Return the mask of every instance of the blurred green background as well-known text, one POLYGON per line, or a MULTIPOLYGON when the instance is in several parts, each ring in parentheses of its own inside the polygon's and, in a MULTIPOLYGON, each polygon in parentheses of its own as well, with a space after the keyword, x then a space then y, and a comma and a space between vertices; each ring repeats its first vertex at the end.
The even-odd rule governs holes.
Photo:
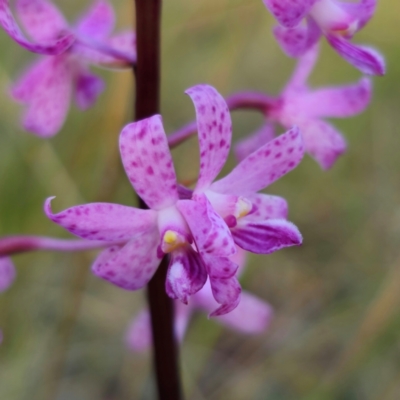
MULTIPOLYGON (((290 218, 303 232, 304 245, 267 256, 251 256, 242 286, 273 304, 276 315, 267 333, 254 337, 247 337, 224 329, 204 315, 198 315, 191 323, 181 354, 181 365, 187 399, 325 400, 400 399, 400 156, 400 110, 400 4, 392 0, 380 0, 375 18, 356 37, 356 41, 373 45, 385 54, 388 66, 387 77, 374 79, 374 97, 371 105, 363 115, 346 120, 337 120, 333 123, 346 134, 349 150, 330 171, 324 173, 308 155, 298 168, 270 187, 267 192, 287 197, 290 207, 290 218)), ((155 395, 151 372, 150 354, 133 354, 126 350, 123 339, 127 325, 144 304, 144 292, 125 292, 93 277, 88 270, 95 252, 75 254, 33 253, 14 257, 19 277, 11 289, 0 295, 0 324, 6 337, 0 349, 0 400, 87 400, 154 399, 155 395)), ((46 196, 57 195, 53 209, 58 210, 83 202, 106 201, 134 204, 134 195, 120 164, 117 141, 120 130, 132 117, 133 80, 130 71, 116 73, 98 69, 109 85, 95 107, 83 114, 73 107, 62 131, 53 139, 45 141, 23 131, 18 124, 21 108, 9 99, 6 91, 18 74, 35 56, 23 51, 1 31, 0 89, 0 235, 35 234, 71 237, 45 218, 41 207, 46 196)), ((164 0, 163 20, 162 115, 168 133, 194 118, 192 103, 182 92, 196 83, 210 83, 225 96, 242 88, 277 94, 291 73, 295 61, 285 57, 274 41, 271 31, 274 21, 260 0, 164 0)), ((323 42, 321 58, 311 78, 312 86, 339 84, 358 80, 361 75, 323 42)), ((184 181, 196 178, 198 167, 197 143, 195 137, 173 152, 179 178, 184 181)), ((237 112, 233 115, 235 140, 252 132, 262 120, 257 113, 237 112)), ((133 0, 114 0, 119 27, 129 27, 134 19, 133 0)), ((58 1, 59 6, 72 21, 88 5, 89 1, 58 1)), ((232 157, 226 171, 235 164, 232 157)))

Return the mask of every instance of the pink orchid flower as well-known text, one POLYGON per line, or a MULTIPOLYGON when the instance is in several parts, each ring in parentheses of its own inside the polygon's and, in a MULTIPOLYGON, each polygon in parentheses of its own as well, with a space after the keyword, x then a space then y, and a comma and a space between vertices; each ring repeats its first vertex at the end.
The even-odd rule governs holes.
MULTIPOLYGON (((198 182, 190 199, 180 200, 176 205, 185 218, 192 232, 198 251, 203 255, 210 245, 209 240, 205 238, 203 232, 212 231, 211 225, 221 226, 221 218, 229 230, 235 244, 245 250, 260 254, 268 254, 285 247, 302 244, 302 237, 297 228, 285 219, 287 214, 287 205, 285 200, 280 197, 257 193, 297 166, 302 159, 304 151, 300 131, 295 127, 285 134, 264 145, 247 157, 226 176, 214 182, 226 161, 229 153, 232 132, 230 116, 225 102, 211 86, 199 85, 185 92, 191 97, 196 109, 200 155, 200 169, 198 182), (211 100, 218 97, 221 107, 216 108, 211 100)), ((226 312, 232 311, 238 303, 240 287, 236 277, 232 277, 223 281, 221 286, 216 284, 221 282, 210 280, 210 285, 216 300, 230 296, 223 303, 227 304, 226 312)), ((229 255, 221 255, 220 263, 225 263, 229 255)), ((208 269, 210 277, 212 272, 208 269)))
MULTIPOLYGON (((5 291, 6 290, 11 286, 15 279, 16 275, 16 271, 14 265, 9 257, 0 257, 0 293, 5 291)), ((2 343, 3 339, 3 334, 1 330, 0 331, 0 344, 2 343)))
MULTIPOLYGON (((326 87, 314 90, 308 88, 307 79, 314 66, 318 56, 318 46, 313 46, 299 61, 295 71, 282 93, 277 99, 264 98, 259 94, 247 95, 256 97, 260 103, 264 102, 265 106, 264 113, 267 118, 266 124, 259 131, 237 143, 235 151, 236 155, 240 160, 274 137, 274 131, 272 123, 278 123, 286 129, 296 124, 301 130, 306 151, 326 170, 334 164, 338 157, 346 151, 346 141, 340 132, 321 118, 330 117, 342 118, 355 115, 363 111, 369 104, 372 92, 371 81, 367 78, 363 78, 358 82, 354 84, 335 87, 326 87)), ((238 95, 230 98, 228 102, 237 101, 238 95)))
MULTIPOLYGON (((227 314, 215 317, 216 321, 229 328, 244 334, 259 334, 265 331, 268 327, 271 321, 273 314, 272 307, 267 303, 261 299, 247 292, 242 292, 240 303, 234 310, 227 314)), ((201 290, 192 296, 188 305, 183 304, 180 302, 175 302, 175 333, 177 340, 183 341, 187 328, 191 319, 196 311, 211 313, 218 305, 214 299, 209 281, 208 280, 201 290)), ((142 310, 133 320, 128 328, 125 337, 125 342, 128 348, 133 351, 140 352, 147 350, 151 345, 152 337, 150 325, 151 324, 149 310, 142 310)), ((238 248, 238 252, 231 259, 239 265, 238 275, 243 272, 246 252, 238 248)))
POLYGON ((24 48, 47 56, 38 60, 25 71, 11 89, 11 95, 16 101, 26 105, 27 110, 23 118, 23 125, 25 129, 41 137, 50 137, 56 134, 61 128, 68 112, 71 96, 75 96, 76 105, 83 110, 91 106, 104 89, 104 82, 100 78, 89 71, 89 64, 104 66, 131 66, 136 57, 134 32, 125 32, 109 38, 114 25, 115 19, 113 8, 106 0, 97 0, 86 14, 82 16, 74 27, 69 27, 63 16, 53 4, 46 0, 17 0, 16 6, 19 17, 27 32, 39 45, 33 45, 20 39, 22 35, 11 14, 7 0, 0 0, 0 22, 6 32, 24 48))
POLYGON ((383 75, 385 71, 385 64, 381 55, 376 51, 368 47, 355 45, 349 41, 356 32, 363 28, 373 15, 376 7, 376 0, 361 0, 356 3, 333 0, 263 0, 266 7, 274 16, 280 24, 274 30, 275 36, 282 48, 289 56, 297 57, 302 55, 320 39, 321 35, 325 36, 331 46, 348 62, 366 74, 383 75), (305 24, 301 23, 305 18, 305 24))

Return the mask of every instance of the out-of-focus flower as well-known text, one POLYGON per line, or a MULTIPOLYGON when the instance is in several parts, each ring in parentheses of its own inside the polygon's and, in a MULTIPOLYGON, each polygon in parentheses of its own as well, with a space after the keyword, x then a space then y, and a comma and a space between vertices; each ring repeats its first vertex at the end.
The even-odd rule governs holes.
POLYGON ((74 27, 70 27, 58 9, 48 0, 17 0, 16 6, 18 15, 26 31, 38 44, 33 45, 21 39, 22 35, 11 14, 7 0, 0 0, 0 23, 9 35, 23 47, 34 52, 49 55, 38 60, 25 71, 11 89, 11 95, 17 101, 28 106, 23 119, 23 125, 25 129, 41 137, 51 137, 61 129, 67 115, 72 95, 79 109, 85 110, 93 104, 104 89, 104 81, 89 71, 89 64, 114 67, 124 67, 132 65, 136 60, 135 37, 134 32, 126 32, 110 37, 115 21, 114 10, 107 0, 97 0, 88 11, 78 21, 74 27))
MULTIPOLYGON (((371 98, 372 88, 371 81, 365 77, 355 84, 333 87, 324 87, 313 91, 308 88, 307 79, 314 66, 318 56, 318 46, 313 46, 299 61, 296 69, 279 98, 265 102, 265 114, 267 121, 261 129, 236 144, 236 156, 241 159, 260 147, 260 143, 265 143, 274 136, 272 123, 278 123, 287 129, 291 126, 296 125, 300 128, 303 138, 306 151, 315 158, 322 168, 327 169, 331 167, 339 156, 346 151, 346 142, 342 135, 330 124, 322 119, 328 117, 344 118, 355 115, 363 111, 368 105, 371 98)), ((235 95, 236 99, 241 95, 235 95)))
MULTIPOLYGON (((244 334, 258 334, 264 332, 268 327, 273 315, 272 307, 267 303, 261 299, 247 292, 242 292, 240 303, 234 310, 227 314, 215 317, 216 321, 229 328, 244 334)), ((201 290, 191 297, 189 304, 185 305, 180 302, 175 302, 175 333, 177 340, 182 341, 186 332, 189 323, 193 315, 197 311, 204 312, 208 314, 212 312, 218 305, 215 300, 208 280, 201 290)), ((138 352, 144 351, 151 346, 152 337, 150 325, 150 315, 147 310, 143 310, 135 317, 128 328, 125 337, 125 344, 132 350, 138 352)), ((238 275, 244 270, 245 251, 238 249, 238 251, 231 259, 239 265, 238 275)))
POLYGON ((274 29, 275 36, 282 48, 289 56, 296 57, 301 56, 310 48, 324 35, 332 47, 347 61, 366 74, 383 75, 385 71, 385 64, 381 55, 376 51, 368 47, 356 45, 350 42, 355 33, 365 26, 374 14, 376 6, 376 0, 361 0, 356 3, 333 0, 263 0, 264 4, 277 20, 281 24, 274 29))
MULTIPOLYGON (((215 247, 215 242, 203 234, 209 231, 213 225, 223 226, 216 219, 216 215, 225 221, 224 225, 228 227, 236 245, 248 251, 260 254, 267 254, 288 246, 299 245, 302 240, 300 233, 293 224, 285 220, 287 212, 286 201, 279 197, 256 193, 297 166, 303 156, 304 151, 300 131, 295 127, 287 133, 261 147, 246 158, 225 177, 214 182, 226 161, 229 152, 232 132, 229 112, 225 102, 215 89, 207 85, 199 85, 185 92, 191 97, 196 109, 200 155, 200 167, 199 178, 191 199, 181 200, 176 205, 184 216, 192 232, 198 250, 202 255, 210 276, 217 263, 222 265, 227 259, 225 255, 218 260, 214 251, 211 260, 206 254, 211 242, 215 247), (217 109, 211 100, 217 98, 220 105, 217 109)), ((239 285, 236 277, 222 280, 210 280, 215 299, 226 299, 218 302, 227 304, 226 312, 233 310, 238 303, 239 285)))
POLYGON ((10 258, 8 257, 0 257, 0 293, 8 289, 14 281, 16 276, 16 273, 15 268, 10 258))

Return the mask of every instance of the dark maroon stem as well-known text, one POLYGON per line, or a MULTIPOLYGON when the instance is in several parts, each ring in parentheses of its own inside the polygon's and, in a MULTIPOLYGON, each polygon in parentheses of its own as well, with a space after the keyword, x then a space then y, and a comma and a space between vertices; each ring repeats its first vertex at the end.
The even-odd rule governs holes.
MULTIPOLYGON (((276 106, 279 101, 279 99, 271 97, 262 93, 256 92, 239 92, 230 96, 226 100, 227 104, 230 111, 246 109, 260 112, 267 117, 270 111, 276 106)), ((189 123, 173 133, 168 137, 168 141, 170 148, 176 147, 197 132, 197 123, 194 121, 189 123)))
MULTIPOLYGON (((164 258, 148 286, 148 298, 151 316, 153 344, 153 355, 155 367, 159 400, 178 400, 182 399, 179 371, 177 347, 174 332, 174 314, 173 301, 166 295, 165 282, 168 263, 168 259, 164 258)), ((161 18, 161 0, 135 0, 136 10, 137 59, 136 72, 136 88, 135 121, 140 120, 159 113, 160 86, 160 40, 161 18)), ((141 201, 141 208, 147 208, 145 204, 141 201)))

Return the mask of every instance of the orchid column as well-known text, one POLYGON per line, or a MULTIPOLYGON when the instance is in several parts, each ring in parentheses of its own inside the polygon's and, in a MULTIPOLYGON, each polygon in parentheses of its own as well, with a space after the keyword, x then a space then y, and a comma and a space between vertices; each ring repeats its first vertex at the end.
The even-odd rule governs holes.
MULTIPOLYGON (((165 281, 168 264, 166 257, 149 283, 148 292, 148 297, 151 315, 154 359, 157 379, 158 394, 160 399, 170 399, 179 400, 181 396, 177 351, 174 334, 174 319, 173 300, 167 296, 165 289, 165 281)), ((136 78, 135 120, 137 121, 159 113, 160 79, 160 38, 161 16, 161 0, 135 0, 136 10, 137 55, 136 78)), ((147 208, 145 204, 141 201, 142 208, 147 208)))

